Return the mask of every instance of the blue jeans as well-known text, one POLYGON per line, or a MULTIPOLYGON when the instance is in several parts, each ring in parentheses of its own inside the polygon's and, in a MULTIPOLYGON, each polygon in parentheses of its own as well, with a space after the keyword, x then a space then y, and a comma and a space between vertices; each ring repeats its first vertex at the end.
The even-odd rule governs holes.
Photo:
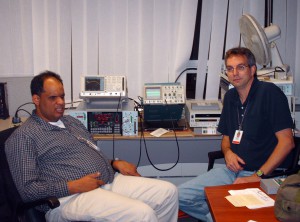
POLYGON ((223 168, 215 168, 205 173, 200 175, 193 179, 182 184, 178 186, 179 196, 179 208, 183 211, 192 216, 203 221, 213 221, 209 212, 209 208, 206 201, 206 197, 204 191, 204 187, 209 186, 214 186, 221 185, 232 184, 237 177, 243 177, 252 175, 255 172, 251 171, 242 171, 235 173, 231 171, 227 167, 223 168))

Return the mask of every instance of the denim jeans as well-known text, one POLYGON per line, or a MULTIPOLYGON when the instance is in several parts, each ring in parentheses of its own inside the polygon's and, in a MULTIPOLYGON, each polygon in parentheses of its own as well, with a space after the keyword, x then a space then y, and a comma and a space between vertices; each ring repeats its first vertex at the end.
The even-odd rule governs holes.
POLYGON ((209 212, 209 208, 207 204, 205 195, 204 191, 204 187, 209 186, 214 186, 221 185, 232 184, 237 177, 243 177, 252 175, 254 171, 241 171, 237 173, 232 172, 228 168, 224 167, 225 168, 215 168, 205 173, 200 175, 193 179, 182 184, 178 186, 179 196, 179 208, 183 211, 192 216, 203 221, 213 221, 209 212))

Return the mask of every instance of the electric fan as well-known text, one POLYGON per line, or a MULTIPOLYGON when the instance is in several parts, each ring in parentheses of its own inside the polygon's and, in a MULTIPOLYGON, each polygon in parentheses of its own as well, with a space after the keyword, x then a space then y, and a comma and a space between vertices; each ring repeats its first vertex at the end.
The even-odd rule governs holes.
POLYGON ((267 67, 257 71, 258 76, 273 75, 277 79, 286 79, 286 74, 289 70, 288 66, 283 64, 283 63, 275 42, 280 37, 281 31, 278 25, 272 25, 265 28, 262 28, 256 19, 252 16, 248 14, 244 14, 239 21, 240 30, 245 46, 251 50, 255 57, 258 64, 262 66, 267 67))

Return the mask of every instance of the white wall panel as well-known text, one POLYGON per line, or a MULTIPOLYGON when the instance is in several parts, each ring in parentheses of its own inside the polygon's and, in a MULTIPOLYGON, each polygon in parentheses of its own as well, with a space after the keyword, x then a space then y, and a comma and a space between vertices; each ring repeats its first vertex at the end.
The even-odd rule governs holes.
POLYGON ((204 98, 211 100, 218 99, 220 76, 221 69, 223 62, 222 60, 224 43, 225 31, 226 19, 227 13, 226 9, 229 1, 220 1, 214 0, 214 7, 213 12, 214 16, 212 22, 212 26, 210 46, 208 66, 207 79, 207 84, 206 97, 204 98))
POLYGON ((141 46, 143 41, 142 37, 142 32, 140 28, 141 20, 141 12, 137 9, 140 8, 141 0, 128 1, 128 25, 127 33, 128 32, 127 44, 128 62, 127 60, 126 74, 129 74, 127 79, 129 92, 128 91, 129 97, 134 98, 138 95, 142 95, 142 88, 144 79, 144 76, 141 74, 144 74, 146 70, 143 68, 141 60, 142 60, 142 48, 141 46))
POLYGON ((243 7, 243 1, 237 0, 230 0, 229 3, 228 14, 227 29, 227 33, 225 33, 226 37, 226 42, 225 51, 226 51, 231 48, 239 46, 241 42, 240 33, 239 23, 239 19, 241 18, 243 7))
POLYGON ((8 11, 10 2, 5 0, 1 0, 0 3, 1 4, 0 11, 0 28, 1 32, 0 39, 0 56, 1 60, 0 67, 0 76, 3 77, 12 75, 13 69, 13 52, 11 49, 13 43, 12 40, 11 42, 13 33, 11 31, 12 23, 11 25, 10 19, 10 15, 11 11, 9 9, 8 11))
POLYGON ((193 0, 194 1, 176 1, 179 3, 174 6, 178 9, 172 10, 170 12, 179 12, 168 18, 174 23, 171 25, 171 29, 175 33, 171 37, 171 43, 169 51, 171 52, 171 70, 170 77, 169 81, 174 81, 177 77, 185 68, 185 66, 190 57, 192 49, 192 44, 194 35, 194 31, 196 16, 197 5, 197 1, 193 0), (174 26, 176 28, 172 28, 174 26), (174 49, 174 51, 171 50, 174 49))
POLYGON ((207 69, 207 65, 209 50, 211 31, 212 27, 213 11, 214 1, 208 0, 204 0, 203 2, 201 16, 200 34, 199 39, 198 61, 197 73, 197 77, 196 84, 197 84, 195 96, 196 99, 203 99, 204 88, 205 80, 207 69))
POLYGON ((43 71, 48 70, 54 71, 61 75, 64 83, 66 96, 66 101, 70 102, 71 98, 71 47, 70 11, 70 0, 62 0, 64 1, 57 0, 53 1, 49 0, 39 1, 41 0, 32 0, 32 11, 33 55, 33 74, 36 75, 43 71))
POLYGON ((33 51, 34 69, 34 73, 38 73, 48 68, 49 66, 49 48, 48 41, 49 37, 48 26, 49 25, 47 16, 48 12, 47 7, 47 2, 45 1, 34 0, 32 3, 32 13, 33 35, 33 51))
MULTIPOLYGON (((71 25, 72 33, 71 32, 72 39, 72 43, 71 47, 72 53, 72 61, 73 93, 73 97, 75 101, 79 99, 80 85, 80 76, 87 72, 87 42, 86 21, 87 23, 86 12, 86 1, 78 0, 73 0, 71 3, 71 21, 72 27, 71 25)), ((96 31, 99 27, 95 27, 96 31)))
MULTIPOLYGON (((186 67, 186 63, 190 55, 198 0, 129 0, 125 1, 107 0, 0 0, 0 29, 2 34, 0 38, 0 76, 32 76, 46 69, 50 69, 61 74, 64 81, 67 99, 71 99, 71 87, 73 91, 73 100, 79 99, 80 83, 80 75, 85 74, 99 74, 126 75, 128 80, 129 96, 135 99, 143 94, 142 90, 144 82, 173 82, 182 70, 186 67)), ((243 13, 249 13, 255 17, 262 26, 264 25, 265 9, 265 1, 257 0, 227 0, 219 1, 203 0, 198 62, 196 98, 202 98, 204 87, 205 75, 208 70, 206 98, 216 98, 218 91, 219 73, 223 64, 223 51, 238 45, 240 41, 238 21, 243 13), (226 20, 227 18, 227 31, 225 34, 226 20)), ((277 44, 284 61, 290 65, 295 75, 296 87, 299 76, 299 40, 299 3, 295 0, 274 0, 273 9, 274 23, 280 24, 282 35, 277 44)), ((184 82, 184 77, 178 80, 184 82)))
POLYGON ((33 72, 32 39, 31 9, 31 0, 14 0, 8 1, 2 0, 0 3, 1 4, 0 8, 0 28, 1 32, 0 43, 0 56, 1 60, 0 71, 0 76, 30 76, 33 72))

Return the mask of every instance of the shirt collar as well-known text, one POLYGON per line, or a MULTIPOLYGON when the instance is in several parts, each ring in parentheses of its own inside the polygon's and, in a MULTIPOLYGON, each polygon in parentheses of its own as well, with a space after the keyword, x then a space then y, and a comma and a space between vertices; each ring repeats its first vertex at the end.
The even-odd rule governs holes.
MULTIPOLYGON (((249 93, 244 103, 245 104, 241 104, 242 105, 247 104, 255 94, 256 92, 256 90, 259 84, 259 79, 258 81, 257 77, 254 77, 254 79, 251 86, 249 93)), ((239 97, 237 90, 234 87, 233 90, 234 95, 232 99, 232 102, 236 103, 237 101, 239 105, 240 103, 241 103, 239 97)))
MULTIPOLYGON (((45 129, 48 131, 57 130, 62 130, 65 128, 61 128, 57 126, 53 125, 48 122, 47 122, 36 114, 36 110, 35 108, 32 112, 31 118, 33 119, 45 129)), ((67 124, 65 124, 67 121, 65 117, 61 117, 60 120, 64 123, 65 127, 67 124)))

